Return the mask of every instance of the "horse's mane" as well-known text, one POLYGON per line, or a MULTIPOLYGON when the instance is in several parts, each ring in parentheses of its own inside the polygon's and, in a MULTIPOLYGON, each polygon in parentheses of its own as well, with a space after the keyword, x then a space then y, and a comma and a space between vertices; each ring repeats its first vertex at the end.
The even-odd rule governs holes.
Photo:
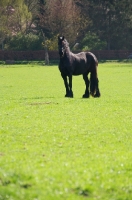
POLYGON ((69 44, 65 38, 63 41, 63 43, 65 48, 70 48, 69 45, 69 44))

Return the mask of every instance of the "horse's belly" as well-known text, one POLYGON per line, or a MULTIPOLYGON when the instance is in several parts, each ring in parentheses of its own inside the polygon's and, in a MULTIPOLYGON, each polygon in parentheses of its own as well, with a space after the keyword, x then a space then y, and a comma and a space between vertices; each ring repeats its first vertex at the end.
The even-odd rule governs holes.
POLYGON ((80 66, 76 66, 73 72, 73 75, 76 76, 84 74, 87 70, 88 71, 87 67, 83 65, 78 65, 80 66))
POLYGON ((76 76, 81 75, 81 73, 79 72, 74 72, 73 75, 76 76))

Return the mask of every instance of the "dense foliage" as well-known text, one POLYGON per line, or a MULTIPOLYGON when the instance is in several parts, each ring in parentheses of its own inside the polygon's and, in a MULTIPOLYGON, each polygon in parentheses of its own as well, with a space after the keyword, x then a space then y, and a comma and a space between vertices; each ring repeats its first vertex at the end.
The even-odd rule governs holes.
POLYGON ((37 35, 31 34, 33 33, 25 34, 19 33, 16 35, 11 37, 11 38, 8 42, 8 43, 5 47, 7 48, 5 49, 20 50, 39 50, 43 49, 43 38, 37 35))
POLYGON ((0 38, 1 48, 21 50, 26 49, 42 49, 42 43, 46 45, 47 44, 49 49, 57 49, 57 45, 56 38, 58 34, 66 36, 72 48, 76 43, 79 43, 78 48, 83 49, 94 49, 131 50, 132 48, 132 1, 130 0, 81 0, 35 0, 0 0, 0 38), (24 38, 28 38, 30 34, 34 40, 35 45, 28 44, 25 49, 22 43, 20 35, 24 38), (40 44, 43 35, 46 35, 43 38, 43 42, 40 44), (19 47, 17 44, 19 37, 19 47))

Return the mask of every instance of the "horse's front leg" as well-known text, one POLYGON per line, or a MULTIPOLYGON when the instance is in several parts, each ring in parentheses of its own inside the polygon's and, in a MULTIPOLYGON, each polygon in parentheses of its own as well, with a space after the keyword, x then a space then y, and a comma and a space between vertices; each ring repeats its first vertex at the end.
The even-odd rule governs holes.
POLYGON ((72 75, 69 75, 69 97, 73 98, 72 83, 72 75))
POLYGON ((63 79, 66 91, 65 97, 68 97, 69 96, 69 92, 70 92, 68 83, 67 78, 67 76, 62 74, 61 75, 63 79))

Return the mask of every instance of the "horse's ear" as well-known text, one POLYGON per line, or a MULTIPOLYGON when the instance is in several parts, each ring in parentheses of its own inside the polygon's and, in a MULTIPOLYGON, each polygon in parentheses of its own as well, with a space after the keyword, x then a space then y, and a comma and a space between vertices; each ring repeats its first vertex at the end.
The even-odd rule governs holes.
POLYGON ((58 36, 58 40, 62 40, 63 41, 64 40, 64 36, 60 37, 61 36, 58 36))

